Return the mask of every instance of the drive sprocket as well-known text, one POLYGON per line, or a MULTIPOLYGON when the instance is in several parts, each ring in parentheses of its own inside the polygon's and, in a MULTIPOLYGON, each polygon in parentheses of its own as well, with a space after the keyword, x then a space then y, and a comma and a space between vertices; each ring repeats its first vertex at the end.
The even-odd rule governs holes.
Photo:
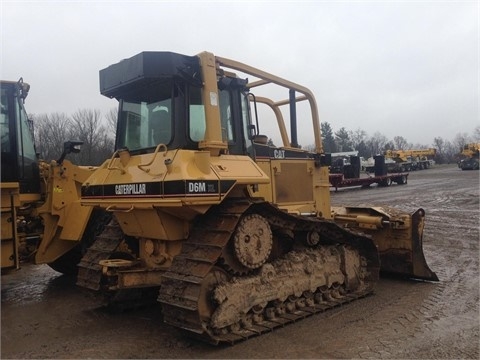
POLYGON ((272 236, 272 232, 269 224, 265 218, 257 214, 251 214, 242 218, 239 223, 235 232, 233 242, 236 257, 241 264, 250 269, 257 269, 265 263, 270 255, 273 243, 272 236))
POLYGON ((268 260, 273 248, 273 237, 270 225, 264 217, 258 214, 248 214, 241 218, 231 239, 228 246, 224 248, 222 255, 223 265, 229 272, 237 275, 246 274, 252 270, 257 269, 263 265, 268 260))

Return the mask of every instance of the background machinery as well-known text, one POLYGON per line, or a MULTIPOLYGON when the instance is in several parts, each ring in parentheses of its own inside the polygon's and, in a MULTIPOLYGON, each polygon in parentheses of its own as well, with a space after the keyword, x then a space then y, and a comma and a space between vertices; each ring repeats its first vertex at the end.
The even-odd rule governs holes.
POLYGON ((64 152, 59 160, 48 163, 39 159, 34 142, 33 123, 28 117, 23 104, 31 87, 21 79, 17 82, 11 81, 1 81, 1 110, 0 117, 1 153, 1 269, 5 270, 20 267, 20 260, 33 261, 39 264, 46 263, 59 272, 72 274, 77 272, 77 264, 85 251, 88 238, 92 238, 101 213, 96 210, 92 217, 92 208, 81 207, 80 200, 81 185, 94 170, 94 168, 76 166, 64 159, 67 153, 78 151, 76 142, 65 142, 64 152))
POLYGON ((425 262, 422 247, 424 212, 422 208, 411 214, 388 208, 330 207, 329 156, 323 153, 317 106, 314 96, 307 88, 245 64, 204 52, 192 57, 169 52, 144 52, 99 71, 101 94, 119 100, 119 109, 115 153, 82 184, 82 206, 103 209, 113 215, 112 220, 89 248, 79 265, 78 285, 100 291, 113 301, 123 298, 135 301, 135 292, 147 289, 157 289, 165 321, 209 342, 232 342, 253 336, 298 319, 369 294, 373 291, 380 270, 420 279, 439 280, 425 262), (313 152, 300 149, 297 143, 297 105, 300 101, 308 105, 316 147, 313 152), (267 145, 267 136, 260 133, 266 118, 260 119, 257 109, 260 104, 270 108, 284 144, 279 147, 267 145), (274 100, 262 94, 262 90, 276 87, 287 93, 286 99, 274 100), (290 137, 287 131, 283 112, 286 107, 290 116, 290 137))
POLYGON ((394 182, 401 185, 406 184, 408 180, 408 173, 404 172, 393 173, 388 171, 389 163, 386 162, 383 155, 372 157, 373 163, 364 168, 365 162, 362 163, 363 158, 359 157, 356 150, 351 152, 337 153, 332 153, 332 164, 330 170, 329 180, 331 185, 336 191, 340 188, 360 186, 366 188, 373 184, 380 186, 388 187, 394 182))
POLYGON ((479 159, 480 143, 468 143, 470 144, 465 144, 460 154, 462 158, 458 163, 459 168, 463 170, 479 170, 479 159))
POLYGON ((395 150, 386 150, 384 154, 386 158, 394 160, 396 162, 389 169, 389 171, 396 172, 412 171, 417 170, 428 169, 432 164, 432 160, 436 153, 436 148, 430 148, 429 149, 425 149, 395 150))

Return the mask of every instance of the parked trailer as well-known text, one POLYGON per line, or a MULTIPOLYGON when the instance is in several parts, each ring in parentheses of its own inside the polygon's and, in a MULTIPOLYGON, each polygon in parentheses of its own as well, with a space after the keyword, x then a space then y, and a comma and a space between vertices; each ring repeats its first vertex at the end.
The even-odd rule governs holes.
POLYGON ((352 187, 357 186, 368 187, 372 184, 376 183, 379 186, 389 186, 394 182, 398 184, 407 184, 409 172, 388 173, 384 155, 374 157, 375 165, 374 163, 373 171, 374 175, 368 174, 362 177, 360 174, 361 165, 359 156, 350 156, 349 164, 339 168, 331 168, 329 179, 331 186, 335 188, 335 191, 342 187, 352 187))
POLYGON ((379 186, 390 186, 394 182, 400 185, 407 183, 409 173, 399 173, 391 174, 377 176, 373 176, 354 178, 345 178, 343 174, 330 174, 329 178, 331 186, 335 188, 336 192, 338 188, 360 186, 364 187, 368 187, 372 184, 376 184, 379 186))

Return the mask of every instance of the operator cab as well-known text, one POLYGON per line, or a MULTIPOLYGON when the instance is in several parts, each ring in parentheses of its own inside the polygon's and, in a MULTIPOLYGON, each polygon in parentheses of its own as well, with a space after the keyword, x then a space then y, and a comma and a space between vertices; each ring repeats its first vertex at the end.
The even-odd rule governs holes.
POLYGON ((1 81, 0 108, 1 160, 1 182, 18 182, 20 186, 20 193, 40 193, 40 182, 38 166, 38 160, 35 148, 33 133, 33 124, 28 118, 24 105, 24 101, 29 92, 29 85, 25 83, 21 79, 17 82, 5 81, 1 81))
MULTIPOLYGON (((158 144, 165 144, 169 150, 178 149, 198 150, 200 142, 204 141, 206 136, 206 111, 203 101, 201 71, 198 58, 167 52, 144 52, 120 62, 100 71, 101 94, 119 100, 119 109, 115 149, 127 148, 132 154, 153 152, 158 144)), ((222 140, 228 144, 229 154, 247 154, 252 145, 247 132, 250 123, 249 114, 249 100, 246 80, 232 77, 220 77, 218 85, 218 109, 220 113, 222 140)))

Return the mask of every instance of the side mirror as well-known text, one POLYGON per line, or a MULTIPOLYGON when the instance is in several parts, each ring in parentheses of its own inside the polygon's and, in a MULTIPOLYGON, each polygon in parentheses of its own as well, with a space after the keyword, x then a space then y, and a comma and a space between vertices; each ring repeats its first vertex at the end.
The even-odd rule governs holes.
POLYGON ((64 149, 61 156, 57 161, 58 164, 61 164, 65 158, 67 154, 72 153, 79 153, 81 150, 80 146, 83 145, 83 141, 67 141, 65 142, 64 143, 64 149))

